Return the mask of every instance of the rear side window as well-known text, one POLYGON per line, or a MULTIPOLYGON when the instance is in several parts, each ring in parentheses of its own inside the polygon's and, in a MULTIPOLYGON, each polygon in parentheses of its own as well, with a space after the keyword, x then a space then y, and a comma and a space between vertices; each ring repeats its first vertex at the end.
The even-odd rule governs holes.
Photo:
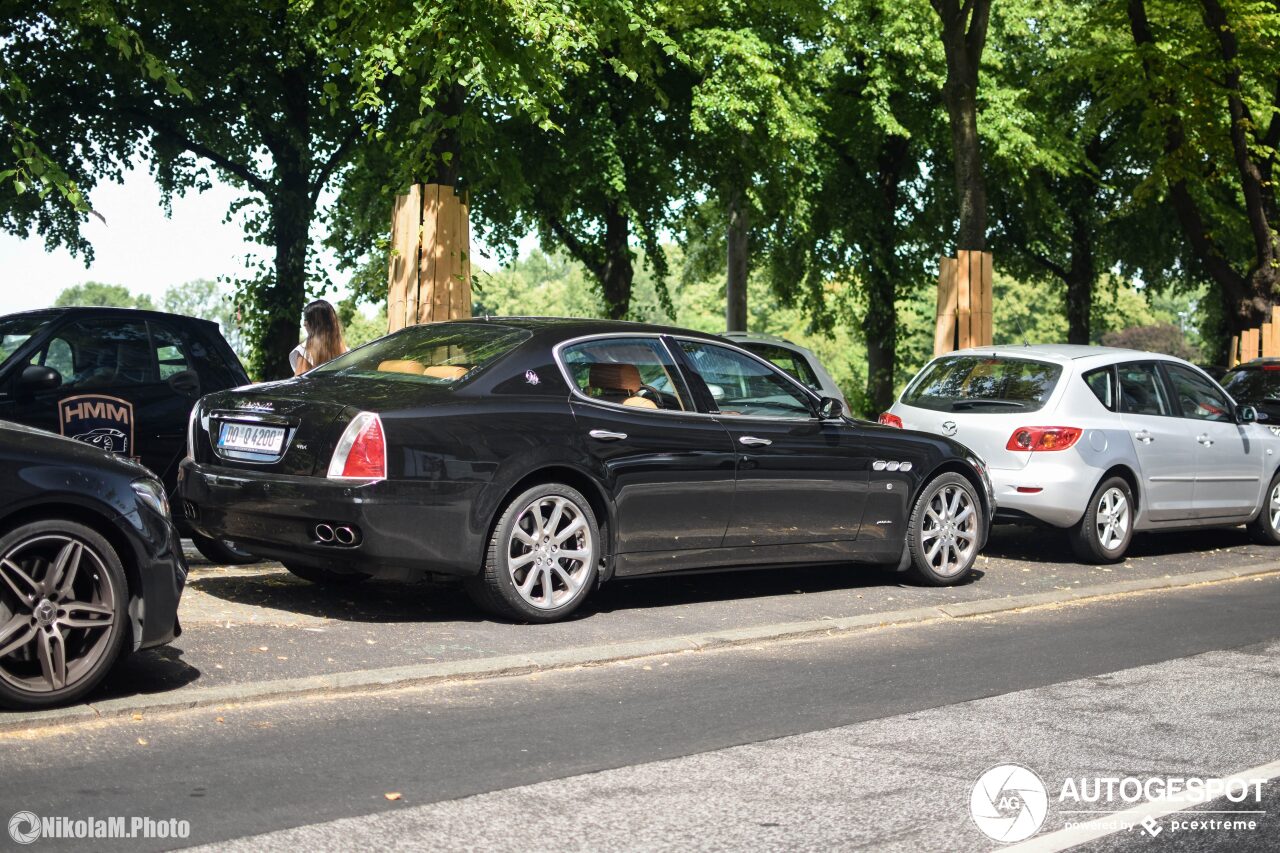
POLYGON ((172 376, 191 369, 186 353, 184 344, 175 331, 161 323, 151 322, 150 327, 152 341, 160 380, 167 380, 172 376))
POLYGON ((1116 411, 1116 400, 1115 375, 1112 367, 1108 366, 1090 371, 1083 374, 1083 380, 1104 407, 1111 411, 1116 411))
POLYGON ((92 318, 73 322, 60 329, 33 361, 56 370, 62 377, 62 388, 81 390, 147 384, 157 381, 154 355, 147 327, 143 321, 122 321, 112 318, 92 318))
POLYGON ((1238 401, 1250 403, 1263 402, 1271 403, 1280 402, 1280 364, 1266 364, 1260 367, 1240 367, 1228 372, 1223 380, 1223 387, 1238 401))
POLYGON ((566 347, 562 354, 564 364, 579 391, 593 400, 641 408, 680 410, 691 408, 683 398, 676 380, 677 370, 664 345, 654 338, 619 338, 588 341, 566 347))
POLYGON ((905 392, 903 402, 908 405, 940 411, 1004 413, 1034 411, 1042 408, 1059 381, 1062 369, 1059 365, 1026 359, 963 355, 939 358, 928 365, 905 392))

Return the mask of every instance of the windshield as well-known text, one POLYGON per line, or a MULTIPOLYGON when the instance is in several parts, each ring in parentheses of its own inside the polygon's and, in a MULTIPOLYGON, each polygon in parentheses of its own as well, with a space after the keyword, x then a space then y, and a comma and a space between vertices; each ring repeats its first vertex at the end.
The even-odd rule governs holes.
POLYGON ((816 392, 821 392, 820 385, 811 367, 802 355, 792 350, 777 344, 735 341, 742 347, 767 360, 816 392))
POLYGON ((1240 367, 1228 372, 1223 379, 1223 386, 1235 400, 1245 403, 1274 402, 1280 403, 1280 364, 1266 364, 1259 367, 1240 367))
POLYGON ((1058 382, 1062 369, 1054 364, 1024 359, 966 355, 939 358, 926 367, 903 395, 903 404, 941 411, 988 413, 1030 412, 1041 409, 1058 382))
POLYGON ((14 353, 30 340, 39 330, 49 323, 52 318, 48 315, 22 315, 0 318, 0 368, 7 364, 14 353))
POLYGON ((351 375, 446 386, 459 382, 475 371, 505 354, 530 336, 529 331, 488 323, 469 322, 430 324, 410 327, 352 351, 322 365, 308 374, 326 374, 351 375))

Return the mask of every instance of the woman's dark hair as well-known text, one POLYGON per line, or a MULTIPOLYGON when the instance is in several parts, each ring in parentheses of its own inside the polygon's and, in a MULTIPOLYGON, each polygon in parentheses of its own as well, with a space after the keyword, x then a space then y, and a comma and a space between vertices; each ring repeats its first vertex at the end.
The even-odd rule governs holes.
POLYGON ((303 313, 303 324, 307 334, 305 349, 307 362, 314 367, 331 360, 347 351, 340 320, 333 306, 327 300, 314 300, 306 306, 303 313))

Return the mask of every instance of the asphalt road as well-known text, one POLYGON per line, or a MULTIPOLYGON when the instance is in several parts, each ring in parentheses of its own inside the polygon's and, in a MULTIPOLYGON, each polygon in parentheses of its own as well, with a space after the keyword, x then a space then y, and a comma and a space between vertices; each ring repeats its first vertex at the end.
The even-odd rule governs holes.
POLYGON ((206 687, 401 665, 443 662, 666 637, 760 625, 816 620, 1022 595, 1271 562, 1280 559, 1280 550, 1251 544, 1242 528, 1137 536, 1128 559, 1118 565, 1083 565, 1072 560, 1065 538, 1058 531, 998 526, 971 582, 949 589, 913 585, 897 574, 863 566, 800 568, 729 572, 622 580, 604 586, 570 621, 552 625, 518 625, 495 620, 478 611, 460 590, 439 584, 378 582, 327 590, 295 578, 276 563, 219 568, 196 557, 180 611, 185 634, 172 645, 133 657, 91 700, 164 692, 182 686, 206 687))
MULTIPOLYGON (((968 795, 979 772, 1010 760, 1035 768, 1048 784, 1082 774, 1229 773, 1280 758, 1274 711, 1280 696, 1280 578, 1262 578, 977 619, 872 630, 844 637, 684 654, 532 676, 110 722, 0 736, 0 808, 46 815, 143 815, 190 820, 193 844, 295 828, 300 832, 254 839, 244 849, 341 849, 366 846, 635 849, 751 846, 767 849, 977 849, 992 846, 967 818, 968 795)), ((1239 838, 1201 838, 1196 848, 1266 849, 1278 828, 1271 822, 1266 832, 1239 838)), ((136 850, 174 845, 96 841, 93 847, 136 850)), ((42 839, 38 849, 78 846, 42 839)))

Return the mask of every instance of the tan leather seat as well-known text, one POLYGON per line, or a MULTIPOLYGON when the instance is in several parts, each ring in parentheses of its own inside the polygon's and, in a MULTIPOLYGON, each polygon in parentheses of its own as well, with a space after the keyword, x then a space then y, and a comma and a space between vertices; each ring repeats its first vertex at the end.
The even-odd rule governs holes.
POLYGON ((423 374, 429 377, 454 381, 461 379, 468 373, 468 368, 456 365, 433 365, 424 369, 423 374))
POLYGON ((590 366, 588 380, 588 394, 593 397, 608 402, 620 403, 626 406, 641 408, 658 409, 659 405, 652 400, 637 395, 643 384, 642 378, 636 365, 627 363, 595 363, 590 366))
POLYGON ((405 359, 392 359, 381 361, 376 369, 381 372, 389 372, 422 375, 425 369, 423 365, 418 361, 405 359))

